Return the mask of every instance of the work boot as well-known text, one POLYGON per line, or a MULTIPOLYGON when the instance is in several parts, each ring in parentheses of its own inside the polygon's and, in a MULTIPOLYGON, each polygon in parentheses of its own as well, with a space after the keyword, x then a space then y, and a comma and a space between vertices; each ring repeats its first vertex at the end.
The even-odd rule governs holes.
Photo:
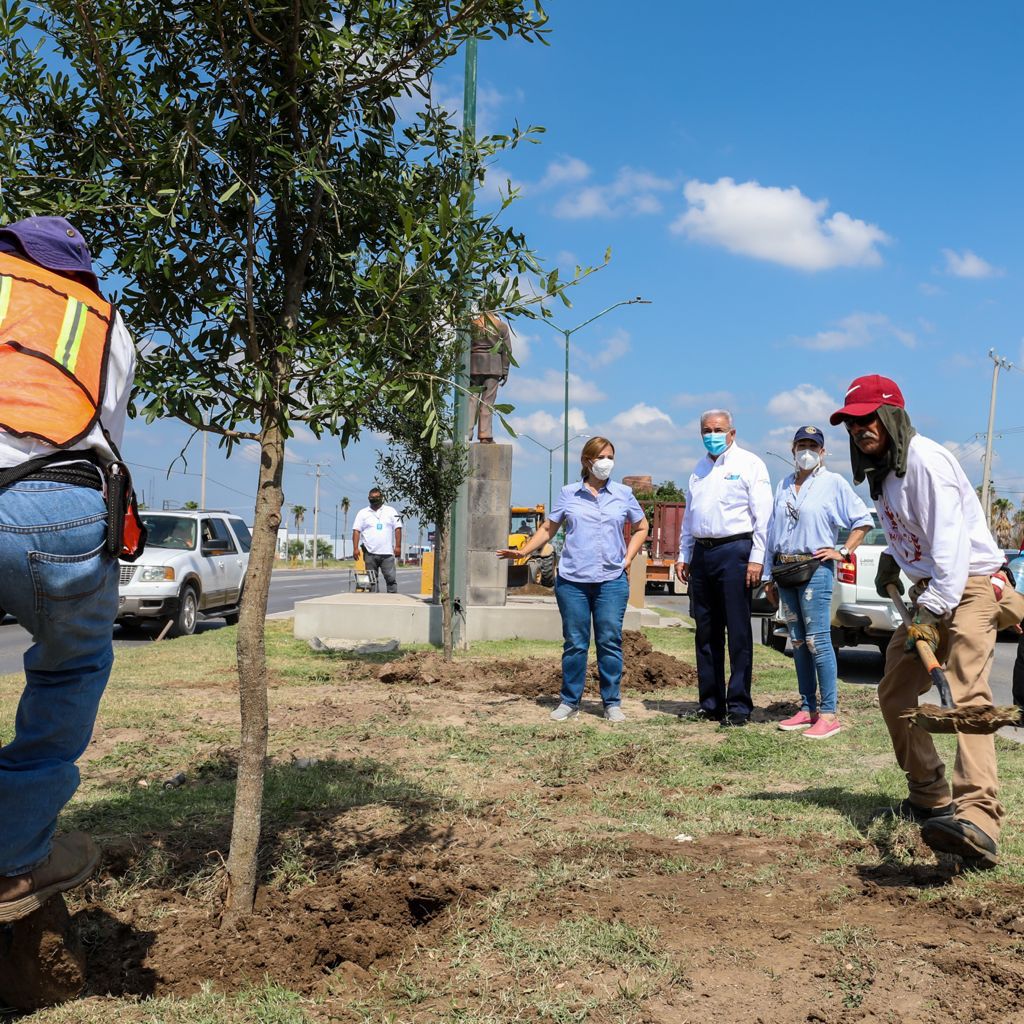
POLYGON ((991 869, 999 863, 996 842, 981 829, 966 819, 951 817, 933 818, 922 825, 921 834, 925 843, 934 851, 958 855, 963 859, 965 866, 978 869, 991 869))
POLYGON ((55 837, 48 859, 30 872, 6 879, 10 883, 28 882, 28 887, 23 890, 20 884, 13 889, 18 895, 0 901, 0 923, 12 922, 25 917, 42 907, 52 896, 74 888, 83 883, 95 872, 100 860, 100 850, 90 836, 80 831, 55 837))
POLYGON ((578 707, 562 703, 550 714, 550 720, 559 722, 568 720, 577 716, 579 712, 578 707))
POLYGON ((925 808, 913 803, 909 798, 905 798, 895 807, 884 808, 878 812, 878 816, 890 814, 895 817, 921 824, 934 819, 943 818, 953 818, 956 809, 952 802, 936 808, 925 808))

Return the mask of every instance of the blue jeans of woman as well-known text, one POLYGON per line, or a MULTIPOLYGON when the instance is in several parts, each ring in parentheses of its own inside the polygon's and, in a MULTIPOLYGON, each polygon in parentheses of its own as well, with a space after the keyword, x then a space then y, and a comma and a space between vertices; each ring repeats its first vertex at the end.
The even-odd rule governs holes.
POLYGON ((837 664, 831 641, 831 602, 834 585, 834 575, 829 563, 818 568, 808 582, 796 588, 779 588, 780 601, 792 643, 802 710, 812 713, 821 712, 835 714, 837 706, 837 664))
POLYGON ((118 563, 105 551, 106 509, 101 492, 48 481, 23 481, 0 490, 0 603, 35 640, 24 656, 26 684, 17 709, 13 738, 0 748, 0 875, 9 876, 29 871, 48 857, 59 813, 80 784, 76 762, 88 745, 113 662, 112 633, 118 602, 118 563))
POLYGON ((560 696, 563 703, 576 708, 581 702, 585 687, 592 621, 596 648, 601 697, 605 708, 621 704, 620 685, 623 661, 622 652, 622 626, 629 593, 628 575, 624 572, 613 580, 598 582, 577 582, 557 577, 555 594, 562 620, 564 643, 562 661, 562 688, 560 696))

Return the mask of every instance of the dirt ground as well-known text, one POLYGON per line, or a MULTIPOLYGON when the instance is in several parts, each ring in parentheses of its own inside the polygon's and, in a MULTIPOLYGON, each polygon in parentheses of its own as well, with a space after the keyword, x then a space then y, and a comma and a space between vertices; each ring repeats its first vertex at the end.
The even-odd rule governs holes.
MULTIPOLYGON (((583 772, 572 769, 572 744, 588 742, 583 731, 537 733, 544 764, 491 772, 464 733, 483 718, 492 729, 541 728, 558 692, 558 659, 464 660, 452 665, 418 652, 384 664, 342 659, 331 662, 331 682, 276 693, 270 729, 300 738, 275 750, 273 763, 284 773, 306 758, 320 785, 348 786, 339 810, 300 810, 271 822, 263 860, 279 866, 260 888, 256 916, 237 929, 221 928, 217 912, 228 824, 199 817, 130 836, 106 836, 104 871, 71 907, 90 964, 86 992, 71 1020, 92 1021, 111 998, 190 997, 208 983, 226 993, 272 980, 307 998, 308 1021, 471 1021, 700 1022, 932 1024, 975 1021, 1024 1024, 1024 900, 1014 884, 969 899, 957 864, 936 862, 911 829, 896 836, 909 847, 895 860, 868 835, 838 844, 820 837, 735 828, 691 836, 650 834, 611 813, 604 801, 658 787, 660 799, 715 800, 730 781, 665 789, 657 774, 668 754, 644 733, 594 754, 583 772), (438 780, 434 791, 393 787, 388 765, 438 780)), ((694 708, 694 668, 630 634, 625 685, 632 717, 652 724, 694 708), (676 689, 671 699, 641 700, 641 694, 676 689)), ((238 714, 230 688, 189 691, 197 720, 209 726, 238 714)), ((235 753, 220 748, 190 769, 185 793, 231 778, 235 753)), ((101 726, 86 758, 100 770, 131 736, 101 726)), ((793 710, 785 701, 759 700, 757 720, 770 723, 793 710)), ((701 734, 711 764, 721 733, 701 734)), ((581 728, 612 730, 594 717, 581 728)))

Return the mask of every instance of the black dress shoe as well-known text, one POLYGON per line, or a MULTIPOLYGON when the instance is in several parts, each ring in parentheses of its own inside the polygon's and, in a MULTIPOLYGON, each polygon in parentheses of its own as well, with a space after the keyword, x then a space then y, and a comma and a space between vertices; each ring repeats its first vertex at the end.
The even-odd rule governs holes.
POLYGON ((722 721, 723 727, 746 727, 749 723, 749 716, 740 713, 728 712, 722 721))
POLYGON ((996 842, 977 826, 967 820, 951 817, 932 818, 924 823, 921 830, 922 838, 927 845, 935 851, 958 855, 963 859, 965 866, 978 869, 987 869, 995 867, 998 862, 996 842))
POLYGON ((709 711, 699 707, 696 711, 688 713, 681 713, 677 716, 681 719, 690 721, 711 722, 720 723, 723 718, 723 714, 709 711))

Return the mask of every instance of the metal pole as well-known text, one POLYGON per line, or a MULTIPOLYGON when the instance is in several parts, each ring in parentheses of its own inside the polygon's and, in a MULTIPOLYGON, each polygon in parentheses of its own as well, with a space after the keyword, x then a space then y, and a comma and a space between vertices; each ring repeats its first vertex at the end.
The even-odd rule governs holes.
MULTIPOLYGON (((468 648, 466 627, 468 582, 467 577, 468 507, 468 480, 464 479, 458 489, 455 503, 451 512, 449 538, 449 576, 450 598, 453 604, 452 625, 452 646, 456 649, 468 648)), ((463 180, 472 185, 473 162, 469 155, 476 142, 477 71, 478 42, 474 37, 466 40, 463 131, 463 180)), ((457 374, 454 403, 456 443, 463 443, 468 436, 468 398, 466 392, 469 380, 470 340, 467 323, 471 304, 470 297, 468 293, 464 297, 460 335, 463 355, 460 370, 457 374)))
POLYGON ((563 331, 565 343, 565 365, 564 388, 564 420, 563 443, 563 486, 568 484, 568 449, 569 437, 568 433, 569 403, 569 341, 572 331, 563 331))
POLYGON ((313 567, 315 570, 317 566, 318 546, 318 524, 319 502, 320 472, 320 463, 316 464, 315 483, 314 512, 314 532, 312 556, 313 567))
POLYGON ((335 504, 335 522, 334 541, 335 545, 334 558, 337 559, 341 558, 342 556, 339 552, 338 518, 339 504, 335 504))
POLYGON ((991 467, 993 452, 993 441, 998 373, 1001 368, 1010 369, 1013 365, 995 353, 994 349, 990 349, 988 354, 994 363, 987 434, 982 486, 981 504, 988 523, 991 529, 991 467))
POLYGON ((206 490, 207 468, 207 448, 208 432, 204 430, 203 433, 201 477, 200 509, 206 509, 206 490))
POLYGON ((553 505, 552 477, 553 469, 553 450, 549 450, 549 499, 547 509, 547 515, 550 516, 551 509, 553 505))

